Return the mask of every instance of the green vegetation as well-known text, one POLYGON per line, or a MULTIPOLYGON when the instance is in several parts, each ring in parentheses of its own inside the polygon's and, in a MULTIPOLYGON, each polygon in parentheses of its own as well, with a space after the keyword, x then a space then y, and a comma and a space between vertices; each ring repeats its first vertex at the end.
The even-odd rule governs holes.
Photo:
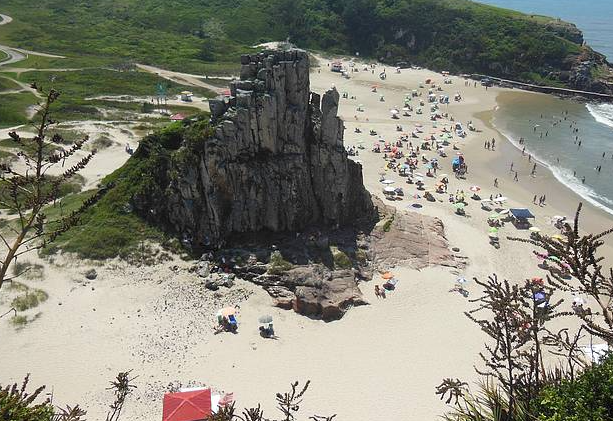
POLYGON ((24 315, 14 315, 10 320, 14 327, 18 329, 23 328, 28 322, 28 317, 24 315))
POLYGON ((282 254, 278 250, 271 253, 269 262, 269 266, 268 273, 272 275, 279 275, 292 269, 293 265, 289 262, 283 258, 282 254))
POLYGON ((37 103, 37 99, 33 94, 29 93, 21 93, 1 95, 0 100, 0 128, 11 127, 24 124, 28 122, 27 108, 37 103))
POLYGON ((13 275, 18 276, 22 276, 28 279, 42 279, 44 274, 44 268, 41 264, 35 263, 16 261, 13 266, 13 275))
POLYGON ((12 300, 11 305, 13 307, 18 311, 25 311, 29 309, 37 307, 40 303, 45 302, 48 298, 48 294, 44 291, 40 289, 28 290, 24 294, 16 297, 12 300))
POLYGON ((405 61, 440 70, 459 72, 478 72, 533 81, 546 81, 550 74, 555 82, 557 72, 567 68, 567 57, 579 54, 582 49, 576 29, 544 16, 531 16, 466 0, 243 0, 230 5, 224 0, 181 0, 166 2, 159 0, 129 0, 119 3, 113 0, 101 0, 93 3, 64 0, 48 0, 27 4, 20 0, 5 0, 2 8, 16 20, 0 29, 0 41, 7 44, 68 55, 68 59, 29 58, 31 64, 39 66, 100 65, 100 61, 117 64, 136 62, 161 66, 175 70, 209 75, 235 73, 238 66, 236 57, 256 43, 289 38, 298 46, 335 53, 359 53, 364 57, 376 57, 388 62, 405 61))
POLYGON ((613 354, 609 354, 602 363, 589 368, 575 381, 565 380, 560 384, 546 388, 541 394, 537 407, 538 421, 578 421, 582 420, 599 421, 613 420, 613 354))
MULTIPOLYGON (((176 247, 175 241, 161 231, 151 226, 134 211, 134 200, 155 200, 163 196, 157 178, 169 164, 170 159, 181 159, 181 153, 173 153, 185 138, 196 143, 207 137, 208 115, 204 114, 195 124, 176 122, 145 138, 135 153, 125 165, 104 179, 101 184, 108 186, 108 191, 98 203, 82 215, 80 224, 58 238, 57 241, 43 250, 44 254, 51 254, 60 249, 66 252, 71 252, 83 257, 95 259, 103 259, 118 256, 131 259, 138 258, 147 248, 144 243, 148 241, 155 241, 165 247, 176 247)), ((50 219, 66 214, 77 208, 86 199, 94 195, 96 191, 90 191, 65 197, 54 206, 49 207, 44 211, 50 219)))
POLYGON ((0 75, 0 92, 8 90, 12 90, 21 88, 17 83, 12 80, 8 78, 2 77, 0 75))
POLYGON ((346 253, 336 247, 331 247, 331 251, 333 259, 335 269, 351 269, 353 265, 352 261, 346 253))
POLYGON ((49 421, 53 419, 54 413, 54 407, 48 400, 43 398, 43 387, 33 391, 27 390, 28 380, 27 376, 22 385, 0 385, 0 418, 13 421, 49 421))
POLYGON ((394 221, 394 217, 393 214, 390 218, 386 219, 383 225, 383 231, 385 232, 389 232, 394 221))

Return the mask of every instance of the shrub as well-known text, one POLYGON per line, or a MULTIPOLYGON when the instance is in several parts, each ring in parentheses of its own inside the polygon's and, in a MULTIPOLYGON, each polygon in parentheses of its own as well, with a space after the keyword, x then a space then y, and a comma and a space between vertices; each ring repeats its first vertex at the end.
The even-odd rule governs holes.
POLYGON ((43 279, 44 269, 43 265, 39 264, 35 264, 28 262, 16 262, 13 266, 13 274, 16 276, 22 274, 25 278, 30 279, 43 279))
POLYGON ((602 362, 589 368, 575 381, 564 380, 560 385, 546 388, 536 403, 538 420, 545 421, 581 421, 585 420, 596 421, 607 421, 613 419, 613 354, 609 354, 602 362))
POLYGON ((44 291, 40 289, 36 289, 31 291, 26 291, 25 294, 14 298, 11 303, 12 307, 19 311, 23 311, 37 307, 41 303, 48 299, 48 294, 44 291))
POLYGON ((270 257, 268 273, 272 275, 279 275, 283 273, 292 269, 293 265, 289 262, 283 258, 282 254, 278 251, 274 251, 270 257))
POLYGON ((351 260, 346 253, 333 246, 331 250, 333 256, 334 268, 337 269, 350 269, 353 265, 351 260))
POLYGON ((38 404, 34 404, 35 400, 40 397, 45 387, 38 388, 31 394, 26 392, 29 378, 27 376, 20 387, 16 384, 4 387, 0 387, 0 420, 21 421, 48 421, 52 420, 54 413, 53 405, 50 404, 48 400, 38 404))

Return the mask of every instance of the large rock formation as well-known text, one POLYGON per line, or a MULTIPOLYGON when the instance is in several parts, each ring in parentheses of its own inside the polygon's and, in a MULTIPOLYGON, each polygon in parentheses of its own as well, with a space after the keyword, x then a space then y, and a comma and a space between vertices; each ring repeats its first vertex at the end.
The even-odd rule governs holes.
POLYGON ((179 234, 196 249, 225 245, 233 236, 249 233, 300 231, 311 226, 333 227, 354 225, 361 220, 373 219, 374 213, 370 196, 363 186, 361 167, 347 158, 343 143, 343 123, 337 116, 339 93, 331 88, 322 97, 309 91, 309 56, 302 50, 274 51, 242 57, 241 80, 231 82, 231 98, 211 101, 213 134, 202 140, 201 146, 189 149, 187 159, 171 161, 163 176, 163 199, 154 201, 143 197, 135 202, 141 214, 163 224, 169 231, 179 234))

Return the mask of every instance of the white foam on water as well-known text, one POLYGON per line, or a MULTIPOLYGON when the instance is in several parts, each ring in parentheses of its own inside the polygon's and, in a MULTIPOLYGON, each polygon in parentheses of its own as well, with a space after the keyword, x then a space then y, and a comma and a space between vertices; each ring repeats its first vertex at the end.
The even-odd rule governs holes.
POLYGON ((613 104, 604 103, 602 104, 586 104, 586 107, 595 120, 600 123, 613 128, 613 104))
MULTIPOLYGON (((526 148, 526 153, 531 153, 533 161, 537 162, 549 169, 557 180, 585 200, 594 206, 606 212, 613 216, 613 200, 599 194, 590 187, 584 184, 574 176, 571 170, 562 167, 558 167, 543 159, 526 148)), ((514 136, 498 128, 492 120, 492 125, 512 144, 521 151, 524 148, 514 136)))

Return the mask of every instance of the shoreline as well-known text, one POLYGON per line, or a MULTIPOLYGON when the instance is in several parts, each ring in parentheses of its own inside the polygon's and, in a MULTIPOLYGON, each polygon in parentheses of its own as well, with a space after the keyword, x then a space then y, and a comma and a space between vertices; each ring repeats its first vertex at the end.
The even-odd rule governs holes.
MULTIPOLYGON (((528 244, 506 240, 507 236, 528 238, 529 233, 506 223, 500 230, 500 249, 489 245, 487 217, 491 212, 481 209, 479 201, 467 198, 466 216, 457 215, 445 194, 436 194, 433 203, 413 195, 421 193, 390 169, 384 174, 407 192, 402 200, 385 202, 403 212, 410 210, 441 219, 450 248, 459 247, 457 254, 468 263, 463 269, 434 266, 419 270, 408 265, 389 268, 398 280, 397 288, 384 299, 375 298, 374 285, 383 283, 380 275, 358 285, 369 305, 352 308, 341 320, 327 323, 272 306, 273 299, 259 286, 239 280, 233 288, 208 291, 190 269, 194 262, 175 261, 137 268, 122 261, 88 262, 60 254, 44 261, 33 254, 26 259, 44 266, 44 277, 23 282, 46 291, 50 298, 25 315, 38 317, 17 332, 2 319, 0 335, 6 343, 0 353, 7 360, 4 382, 21 381, 26 372, 32 372, 32 384, 47 384, 59 405, 85 403, 91 419, 104 417, 110 397, 105 385, 118 372, 133 369, 139 384, 122 415, 126 421, 157 420, 162 412, 162 397, 169 384, 212 387, 234 393, 239 408, 261 404, 270 417, 274 412, 274 392, 286 390, 290 382, 312 380, 312 388, 305 394, 305 413, 337 413, 340 419, 404 419, 411 421, 438 419, 448 407, 433 392, 444 377, 456 377, 473 384, 479 377, 473 369, 487 336, 464 316, 482 290, 471 279, 485 279, 493 274, 513 282, 544 275, 528 244), (213 334, 218 309, 239 303, 239 334, 213 334), (272 314, 278 339, 269 342, 258 335, 258 316, 272 314), (460 276, 467 280, 468 299, 452 289, 460 276), (89 281, 83 274, 87 268, 96 268, 98 278, 89 281), (370 398, 355 400, 365 392, 370 398)), ((529 177, 531 165, 521 159, 521 153, 484 118, 496 108, 498 94, 507 90, 466 87, 463 79, 452 77, 453 85, 441 85, 449 95, 459 90, 465 99, 439 107, 464 123, 473 120, 480 132, 469 132, 467 138, 455 138, 470 167, 467 180, 450 177, 449 193, 480 184, 482 197, 500 193, 508 197, 508 207, 529 206, 537 218, 535 222, 548 235, 557 231, 546 221, 556 213, 572 217, 579 199, 543 168, 536 178, 529 177), (547 193, 547 207, 530 206, 532 195, 547 193), (521 183, 514 183, 508 171, 509 159, 517 163, 521 183), (483 149, 483 141, 496 137, 496 151, 483 149), (494 176, 500 179, 500 189, 491 187, 494 176)), ((369 151, 377 136, 367 135, 372 127, 387 141, 398 139, 397 123, 410 133, 413 126, 422 125, 424 134, 412 140, 415 145, 432 130, 438 134, 451 120, 441 119, 434 128, 428 112, 391 120, 390 107, 401 105, 406 93, 430 78, 442 83, 442 75, 426 70, 408 70, 380 82, 377 71, 353 73, 350 80, 330 72, 321 58, 322 68, 310 71, 311 91, 323 94, 331 85, 358 98, 340 98, 339 113, 345 124, 344 146, 366 144, 353 159, 362 160, 363 183, 372 195, 382 197, 383 155, 369 151), (364 104, 365 113, 355 111, 357 104, 364 104), (379 93, 371 92, 371 84, 379 84, 379 93)), ((598 232, 611 222, 611 217, 586 204, 583 214, 583 230, 598 232)), ((121 152, 109 162, 92 161, 92 172, 103 172, 104 165, 120 165, 121 152)), ((456 152, 447 147, 448 157, 439 158, 443 172, 451 173, 450 163, 456 152)), ((559 293, 566 300, 560 309, 571 311, 571 294, 559 293)), ((553 321, 552 329, 568 327, 569 319, 553 321)), ((0 304, 0 314, 9 304, 11 296, 0 304)), ((610 259, 610 242, 602 249, 610 259)), ((423 177, 430 187, 437 178, 423 177)), ((422 151, 432 158, 436 151, 422 151)))
MULTIPOLYGON (((472 114, 474 118, 479 120, 489 130, 495 133, 504 140, 494 153, 495 160, 489 163, 483 160, 481 165, 477 166, 480 178, 486 182, 486 171, 491 173, 492 177, 498 176, 501 182, 512 179, 508 170, 511 161, 520 174, 520 183, 505 183, 504 189, 510 189, 518 200, 531 209, 537 206, 532 204, 532 196, 547 193, 547 205, 543 209, 552 214, 566 215, 571 222, 579 203, 583 203, 580 222, 582 231, 596 234, 613 225, 612 216, 610 212, 593 203, 593 199, 584 197, 559 179, 548 163, 538 156, 533 154, 531 163, 527 163, 526 156, 522 156, 519 144, 513 138, 496 127, 493 121, 496 109, 490 109, 472 114), (536 177, 530 177, 531 164, 539 163, 539 171, 536 177)), ((606 251, 606 258, 613 258, 613 238, 605 237, 602 252, 606 251)), ((521 95, 549 95, 547 94, 521 91, 521 95)), ((498 101, 500 93, 510 92, 506 89, 496 94, 496 106, 501 105, 498 101)), ((476 145, 471 145, 471 155, 477 151, 473 151, 476 145)))

